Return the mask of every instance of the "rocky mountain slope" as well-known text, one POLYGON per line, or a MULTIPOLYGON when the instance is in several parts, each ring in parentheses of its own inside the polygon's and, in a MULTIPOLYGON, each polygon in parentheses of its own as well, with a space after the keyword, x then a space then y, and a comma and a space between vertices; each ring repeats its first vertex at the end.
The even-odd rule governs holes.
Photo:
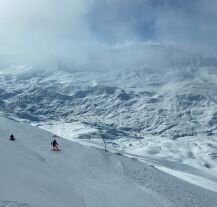
POLYGON ((79 123, 90 129, 88 132, 78 134, 77 138, 90 140, 103 138, 120 150, 132 151, 132 145, 135 147, 133 152, 141 154, 147 153, 153 155, 164 157, 166 152, 171 155, 168 159, 182 162, 187 159, 196 159, 197 164, 210 168, 216 168, 216 153, 217 146, 215 137, 217 133, 217 80, 214 66, 191 63, 169 68, 152 68, 142 67, 138 69, 131 69, 119 71, 75 71, 71 72, 52 68, 49 70, 35 70, 23 67, 19 70, 13 73, 2 72, 0 76, 0 110, 3 116, 9 117, 43 127, 64 137, 70 137, 70 133, 68 129, 73 128, 73 126, 67 128, 68 132, 64 134, 65 130, 61 129, 62 124, 74 124, 79 123))
POLYGON ((62 71, 42 72, 37 72, 33 74, 27 72, 16 75, 8 74, 1 74, 0 79, 0 108, 3 113, 31 121, 41 121, 62 120, 67 121, 78 120, 83 122, 87 122, 97 128, 113 129, 118 134, 111 138, 117 138, 123 134, 130 132, 136 136, 147 134, 152 135, 159 135, 168 137, 175 139, 186 136, 194 136, 200 134, 211 136, 216 134, 217 126, 217 106, 216 108, 217 97, 215 76, 217 75, 208 71, 204 68, 194 68, 192 65, 185 68, 173 68, 167 72, 163 71, 156 71, 144 68, 119 72, 73 72, 71 73, 62 71))

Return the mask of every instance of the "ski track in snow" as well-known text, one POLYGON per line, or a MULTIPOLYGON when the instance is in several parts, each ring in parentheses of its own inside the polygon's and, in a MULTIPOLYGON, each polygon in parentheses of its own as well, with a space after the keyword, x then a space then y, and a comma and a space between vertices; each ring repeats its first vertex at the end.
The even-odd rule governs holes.
POLYGON ((31 207, 31 206, 25 203, 20 203, 12 201, 4 200, 0 200, 0 207, 31 207))
MULTIPOLYGON (((138 141, 128 140, 115 140, 110 143, 114 144, 118 144, 113 146, 111 144, 107 144, 107 148, 111 151, 117 153, 121 153, 127 156, 135 158, 143 162, 148 163, 155 166, 159 169, 193 184, 200 186, 213 191, 217 192, 217 180, 215 167, 214 169, 208 169, 200 167, 196 162, 198 161, 191 158, 189 150, 191 150, 188 145, 190 144, 186 142, 186 147, 183 147, 183 141, 179 143, 170 140, 164 139, 164 141, 159 140, 161 137, 147 137, 148 142, 146 143, 142 140, 138 141), (176 154, 176 158, 183 159, 182 163, 176 160, 172 161, 170 160, 169 153, 170 147, 174 152, 176 148, 179 152, 182 148, 183 154, 179 153, 176 154), (164 147, 165 146, 169 148, 163 153, 163 157, 156 156, 156 149, 159 144, 163 142, 164 147), (133 146, 129 147, 130 142, 133 146)), ((92 130, 87 128, 85 131, 85 126, 81 123, 75 122, 77 123, 66 123, 68 124, 61 123, 57 123, 50 125, 41 125, 40 128, 44 129, 67 139, 84 145, 88 145, 101 148, 104 148, 102 140, 96 139, 95 140, 89 139, 77 139, 79 134, 87 134, 92 130)), ((191 142, 195 142, 192 139, 191 142)), ((200 146, 199 144, 196 145, 200 146)))
POLYGON ((49 147, 52 134, 34 127, 24 125, 4 118, 0 118, 0 150, 1 154, 0 159, 1 168, 0 181, 3 190, 0 191, 0 204, 4 207, 13 206, 29 206, 36 207, 40 206, 53 207, 61 206, 66 207, 70 206, 83 207, 146 207, 216 207, 217 199, 217 193, 205 189, 179 179, 159 170, 154 167, 130 158, 112 153, 105 153, 103 150, 81 145, 59 138, 57 139, 61 146, 63 151, 59 153, 54 153, 50 151, 49 147), (10 142, 7 138, 12 130, 17 139, 15 142, 10 142))

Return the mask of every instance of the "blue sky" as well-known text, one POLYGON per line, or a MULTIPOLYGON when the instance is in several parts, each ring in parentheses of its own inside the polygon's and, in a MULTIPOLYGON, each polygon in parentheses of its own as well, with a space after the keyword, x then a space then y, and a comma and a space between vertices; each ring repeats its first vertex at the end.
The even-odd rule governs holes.
POLYGON ((89 17, 89 23, 91 28, 99 40, 103 41, 107 41, 112 43, 117 42, 133 40, 140 41, 145 41, 174 42, 179 42, 183 44, 202 44, 203 41, 205 46, 207 43, 211 47, 210 38, 214 38, 216 34, 217 8, 217 1, 211 0, 153 0, 112 0, 108 1, 104 0, 98 0, 94 8, 90 12, 89 17))

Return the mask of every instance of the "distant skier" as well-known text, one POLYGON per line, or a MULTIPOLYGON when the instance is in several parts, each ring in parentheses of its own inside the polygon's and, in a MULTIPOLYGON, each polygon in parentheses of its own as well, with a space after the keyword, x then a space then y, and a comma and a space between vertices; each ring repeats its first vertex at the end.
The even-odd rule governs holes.
POLYGON ((52 151, 60 151, 57 141, 54 139, 51 143, 52 147, 53 147, 52 151))
POLYGON ((9 140, 14 141, 15 141, 15 138, 13 134, 12 135, 11 133, 10 138, 9 140))

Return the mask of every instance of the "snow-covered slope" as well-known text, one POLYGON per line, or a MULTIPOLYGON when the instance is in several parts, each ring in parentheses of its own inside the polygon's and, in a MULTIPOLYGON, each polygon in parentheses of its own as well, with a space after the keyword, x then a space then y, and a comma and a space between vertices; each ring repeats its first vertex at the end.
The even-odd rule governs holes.
POLYGON ((37 207, 41 206, 52 207, 58 206, 66 207, 70 206, 85 207, 142 207, 146 206, 151 207, 167 207, 171 206, 178 207, 215 207, 217 202, 217 193, 185 182, 163 172, 151 166, 126 157, 85 146, 80 145, 60 138, 58 140, 62 148, 61 152, 54 152, 50 151, 49 146, 52 139, 52 134, 39 129, 12 121, 4 118, 0 118, 0 150, 1 154, 0 159, 1 170, 0 175, 0 207, 16 207, 27 206, 37 207), (9 133, 14 133, 17 139, 14 143, 8 140, 9 133))
POLYGON ((216 90, 217 84, 216 80, 215 67, 197 63, 189 64, 168 68, 153 69, 145 67, 120 71, 102 72, 80 71, 69 72, 57 69, 34 71, 28 68, 22 67, 22 72, 9 73, 3 72, 0 76, 0 110, 4 115, 36 125, 66 138, 88 140, 104 139, 108 140, 108 144, 119 150, 141 155, 149 155, 153 157, 201 167, 216 172, 217 168, 216 144, 217 124, 217 95, 216 90))

